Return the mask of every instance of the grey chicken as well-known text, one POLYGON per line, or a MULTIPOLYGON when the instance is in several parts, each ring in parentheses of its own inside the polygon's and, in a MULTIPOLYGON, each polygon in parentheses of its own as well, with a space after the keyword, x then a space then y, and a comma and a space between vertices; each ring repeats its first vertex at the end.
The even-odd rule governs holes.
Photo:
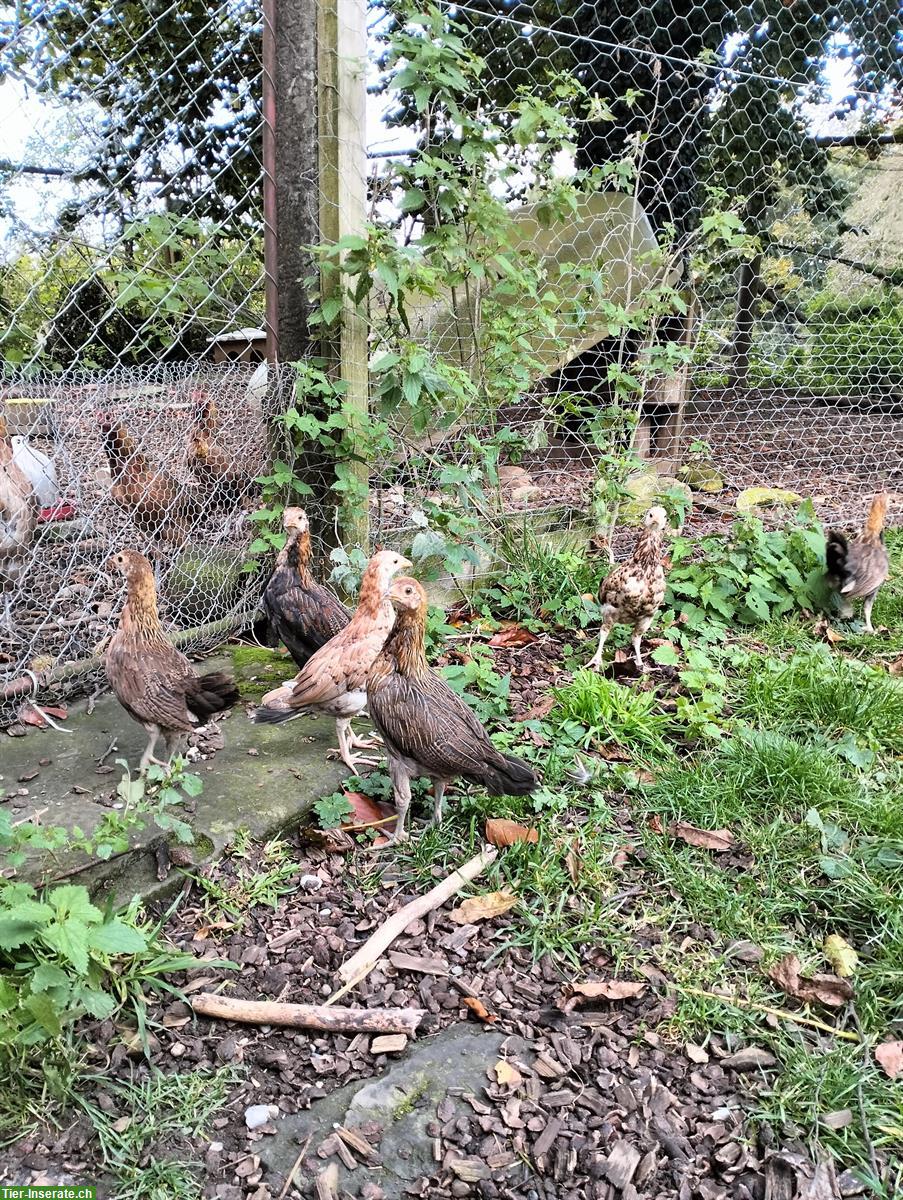
POLYGON ((856 540, 850 542, 843 532, 829 530, 826 536, 826 581, 839 597, 841 618, 848 619, 853 616, 854 608, 852 602, 853 598, 862 598, 865 627, 869 633, 873 633, 871 614, 876 595, 889 574, 889 556, 883 540, 888 503, 887 494, 882 492, 874 497, 865 526, 856 540))
POLYGON ((632 644, 638 669, 643 670, 641 640, 661 605, 665 592, 665 577, 663 547, 664 532, 668 524, 666 510, 658 505, 648 509, 631 558, 615 567, 600 583, 599 598, 602 609, 602 621, 598 649, 588 666, 597 670, 601 667, 605 642, 615 624, 630 625, 633 631, 632 644))
POLYGON ((445 789, 450 781, 459 777, 486 788, 492 795, 528 795, 537 787, 537 777, 527 763, 498 751, 473 711, 427 663, 424 646, 428 600, 421 584, 404 576, 394 582, 390 595, 397 614, 393 629, 372 668, 367 683, 368 708, 373 721, 384 739, 398 816, 392 841, 406 841, 405 821, 411 798, 411 779, 426 775, 433 783, 435 824, 441 822, 445 789))

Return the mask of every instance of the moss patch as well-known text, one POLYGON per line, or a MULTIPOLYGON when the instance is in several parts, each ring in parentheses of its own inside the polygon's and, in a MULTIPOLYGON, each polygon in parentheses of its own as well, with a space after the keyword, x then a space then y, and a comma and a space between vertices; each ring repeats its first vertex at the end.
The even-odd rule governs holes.
POLYGON ((235 676, 241 698, 249 700, 260 700, 265 693, 297 673, 297 669, 293 660, 285 653, 280 650, 242 644, 225 647, 232 660, 235 676))

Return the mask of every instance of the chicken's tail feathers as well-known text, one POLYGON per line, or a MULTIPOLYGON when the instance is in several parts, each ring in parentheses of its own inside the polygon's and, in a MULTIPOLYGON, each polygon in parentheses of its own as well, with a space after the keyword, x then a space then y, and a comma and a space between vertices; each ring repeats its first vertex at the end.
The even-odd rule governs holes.
POLYGON ((233 677, 223 672, 212 672, 195 678, 195 682, 186 693, 186 703, 189 711, 202 720, 231 707, 241 698, 233 677))
POLYGON ((842 579, 846 573, 849 545, 846 536, 841 532, 829 529, 826 535, 826 545, 825 550, 828 575, 837 579, 842 579))
POLYGON ((255 709, 251 719, 257 724, 278 724, 286 722, 301 715, 301 710, 287 707, 277 707, 269 705, 261 705, 255 709))
POLYGON ((487 765, 482 782, 490 793, 496 795, 527 795, 532 793, 538 785, 538 779, 531 767, 520 759, 509 755, 499 754, 498 760, 487 765))

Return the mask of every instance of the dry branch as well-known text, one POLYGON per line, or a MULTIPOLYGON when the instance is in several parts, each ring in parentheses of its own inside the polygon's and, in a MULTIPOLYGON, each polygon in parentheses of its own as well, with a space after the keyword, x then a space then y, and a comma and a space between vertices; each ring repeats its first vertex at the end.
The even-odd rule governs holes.
POLYGON ((250 1001, 204 992, 190 999, 195 1012, 201 1015, 244 1023, 286 1026, 314 1029, 327 1032, 358 1033, 402 1033, 413 1036, 424 1015, 424 1009, 376 1008, 371 1009, 288 1003, 272 1001, 250 1001))
POLYGON ((437 908, 488 867, 498 857, 496 848, 487 847, 484 851, 453 872, 424 895, 410 902, 386 920, 356 952, 338 970, 337 974, 344 984, 349 985, 351 981, 359 981, 374 967, 382 954, 405 930, 412 922, 437 908))

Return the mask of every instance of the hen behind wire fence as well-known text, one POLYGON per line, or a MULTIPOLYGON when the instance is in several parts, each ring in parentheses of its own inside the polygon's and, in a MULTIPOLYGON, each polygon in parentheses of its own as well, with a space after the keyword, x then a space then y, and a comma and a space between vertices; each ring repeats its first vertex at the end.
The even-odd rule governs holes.
MULTIPOLYGON (((383 373, 371 374, 371 409, 390 422, 391 450, 369 461, 371 542, 435 551, 462 472, 485 471, 487 444, 498 449, 488 524, 516 536, 525 526, 593 531, 593 502, 609 458, 633 452, 669 482, 700 462, 721 482, 718 492, 694 492, 694 520, 721 523, 748 486, 778 486, 812 498, 825 521, 853 524, 876 488, 903 491, 903 239, 896 200, 901 176, 899 16, 894 5, 770 0, 751 7, 655 0, 645 7, 573 0, 465 1, 416 21, 414 7, 369 5, 366 120, 369 170, 361 218, 416 259, 446 217, 405 200, 406 187, 460 136, 460 126, 399 81, 398 34, 419 29, 434 51, 449 31, 483 64, 460 110, 516 149, 495 156, 490 190, 513 216, 514 260, 535 266, 535 280, 559 297, 551 312, 539 287, 535 322, 528 332, 530 369, 489 396, 482 372, 497 329, 480 287, 463 304, 447 293, 407 297, 407 329, 391 325, 380 289, 369 296, 369 354, 374 365, 398 337, 425 354, 424 379, 455 365, 473 381, 472 402, 434 405, 426 428, 416 427, 405 404, 387 407, 383 373), (613 387, 613 369, 633 362, 651 342, 679 344, 690 360, 672 374, 647 378, 625 421, 598 416, 626 406, 613 387), (664 245, 668 280, 687 307, 634 329, 629 315, 661 278, 650 264, 664 245), (538 189, 536 164, 547 151, 556 113, 572 123, 573 136, 538 189), (730 211, 748 232, 742 251, 707 237, 705 221, 730 211), (548 193, 583 172, 579 201, 569 214, 546 213, 548 193), (531 126, 529 96, 549 107, 531 126)), ((258 0, 201 7, 143 1, 125 19, 100 3, 6 9, 0 58, 1 350, 9 433, 27 439, 32 464, 50 459, 57 485, 46 488, 27 548, 3 567, 1 680, 16 686, 2 713, 5 722, 33 683, 92 659, 115 623, 121 597, 103 562, 121 543, 147 550, 155 564, 165 622, 190 647, 212 646, 250 620, 267 569, 247 572, 260 490, 252 478, 289 454, 273 419, 291 396, 291 369, 248 361, 276 351, 263 335, 278 274, 264 272, 265 220, 263 10, 258 0), (149 463, 149 477, 170 479, 172 530, 163 532, 117 495, 109 427, 122 429, 149 463), (202 430, 240 482, 215 488, 196 450, 202 430)), ((327 196, 323 171, 335 170, 343 126, 322 121, 312 160, 294 180, 302 221, 275 246, 284 262, 318 225, 325 240, 354 225, 349 174, 327 196)), ((322 87, 333 87, 352 8, 321 0, 321 18, 340 16, 338 51, 322 87)), ((283 322, 298 317, 295 265, 277 288, 283 322)), ((278 135, 268 171, 286 166, 278 135)), ((448 177, 466 183, 475 166, 461 163, 448 177)), ((510 307, 530 308, 515 287, 510 307)), ((321 523, 335 524, 328 496, 321 523)))

